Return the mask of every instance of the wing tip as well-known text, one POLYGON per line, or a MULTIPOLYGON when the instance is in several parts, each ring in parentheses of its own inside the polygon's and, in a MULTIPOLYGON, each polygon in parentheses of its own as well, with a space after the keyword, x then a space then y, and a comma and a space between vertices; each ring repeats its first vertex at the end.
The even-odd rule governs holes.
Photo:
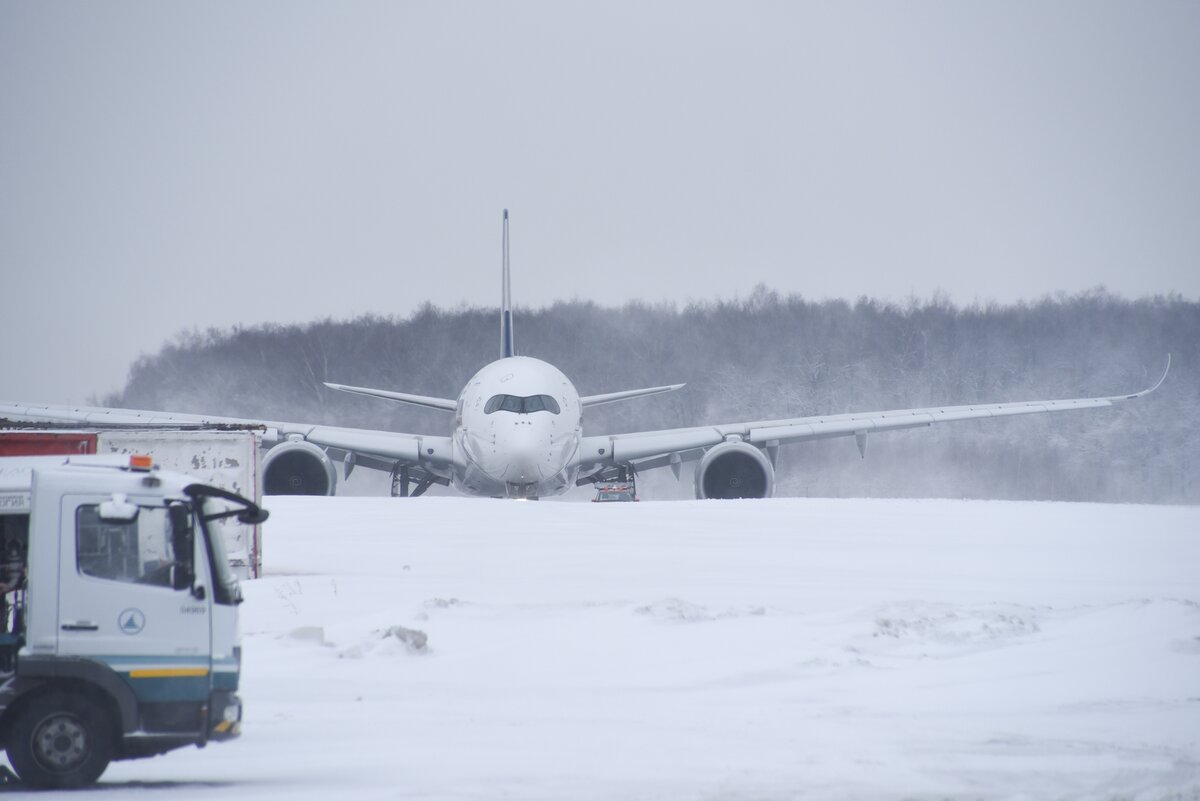
POLYGON ((1114 398, 1109 398, 1109 400, 1128 400, 1142 397, 1152 393, 1158 389, 1164 382, 1169 372, 1172 360, 1168 351, 1164 369, 1160 377, 1152 386, 1137 392, 1124 396, 1118 396, 1114 398))
POLYGON ((1162 374, 1154 386, 1146 392, 1151 392, 1159 388, 1165 380, 1170 370, 1172 359, 1169 351, 1166 356, 1166 363, 1162 374))

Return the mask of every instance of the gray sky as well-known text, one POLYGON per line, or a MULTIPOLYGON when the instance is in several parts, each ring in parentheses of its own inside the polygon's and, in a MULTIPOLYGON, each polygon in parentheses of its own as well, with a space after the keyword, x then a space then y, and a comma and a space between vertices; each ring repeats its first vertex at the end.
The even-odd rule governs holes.
POLYGON ((511 208, 515 301, 524 306, 571 298, 684 302, 748 294, 757 282, 813 297, 925 297, 940 289, 957 301, 1012 300, 1103 285, 1125 295, 1200 291, 1200 2, 918 3, 575 3, 289 2, 248 3, 3 2, 0 17, 0 399, 72 402, 120 388, 132 360, 184 329, 374 313, 406 315, 421 303, 491 305, 498 301, 500 209, 511 208))

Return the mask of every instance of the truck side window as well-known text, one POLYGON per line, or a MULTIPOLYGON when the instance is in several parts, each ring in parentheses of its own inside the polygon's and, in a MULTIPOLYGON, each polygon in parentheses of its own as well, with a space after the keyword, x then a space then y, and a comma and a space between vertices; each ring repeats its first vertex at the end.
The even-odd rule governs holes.
POLYGON ((0 594, 5 594, 13 591, 23 585, 25 574, 29 518, 28 514, 21 515, 0 515, 0 594))
POLYGON ((167 587, 174 587, 177 574, 190 576, 192 571, 192 554, 189 549, 176 555, 171 522, 165 508, 142 508, 134 521, 106 521, 99 518, 99 505, 83 505, 78 508, 76 516, 76 545, 77 567, 81 574, 102 579, 167 587))
MULTIPOLYGON (((10 632, 20 632, 22 628, 20 610, 23 601, 17 594, 25 586, 28 538, 29 514, 16 515, 0 515, 0 634, 10 632)), ((10 669, 4 657, 0 655, 0 669, 10 669)))

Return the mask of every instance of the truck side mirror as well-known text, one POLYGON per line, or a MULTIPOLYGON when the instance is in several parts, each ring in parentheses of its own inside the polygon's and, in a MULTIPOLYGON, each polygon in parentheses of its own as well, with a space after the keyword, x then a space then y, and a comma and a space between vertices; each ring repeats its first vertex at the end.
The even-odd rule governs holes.
POLYGON ((269 516, 269 511, 255 506, 252 510, 248 509, 240 513, 236 517, 237 521, 244 524, 253 525, 257 525, 266 521, 269 516))
POLYGON ((139 510, 137 505, 129 502, 126 495, 122 493, 114 493, 110 499, 99 504, 98 513, 100 519, 105 522, 131 522, 137 519, 139 510))

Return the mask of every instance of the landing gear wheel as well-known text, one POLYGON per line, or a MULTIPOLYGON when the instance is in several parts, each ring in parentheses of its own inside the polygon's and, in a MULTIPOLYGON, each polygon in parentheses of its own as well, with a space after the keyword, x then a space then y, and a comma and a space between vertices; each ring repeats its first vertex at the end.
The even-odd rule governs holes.
POLYGON ((18 775, 25 783, 37 788, 73 788, 93 784, 106 769, 114 754, 114 729, 104 710, 82 696, 56 693, 35 699, 17 716, 7 748, 9 759, 18 775))

